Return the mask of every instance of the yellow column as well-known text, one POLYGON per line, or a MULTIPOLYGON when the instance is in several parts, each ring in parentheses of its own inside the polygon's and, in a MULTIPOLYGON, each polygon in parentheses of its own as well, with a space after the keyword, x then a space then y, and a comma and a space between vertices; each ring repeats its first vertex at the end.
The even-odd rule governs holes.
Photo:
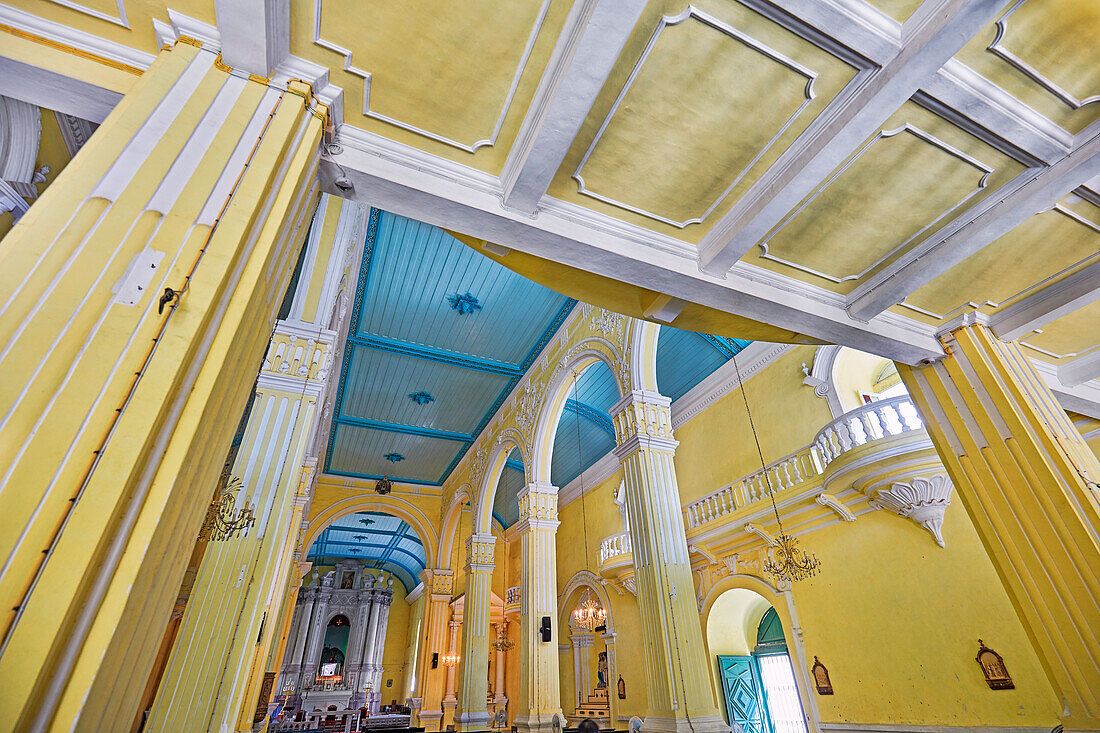
POLYGON ((455 721, 457 730, 482 731, 488 728, 489 714, 487 710, 488 679, 487 674, 490 636, 491 588, 496 538, 491 534, 474 533, 467 541, 466 588, 463 613, 462 664, 459 692, 459 710, 455 721))
POLYGON ((527 485, 518 495, 521 551, 520 612, 520 684, 515 723, 519 731, 548 731, 552 729, 555 716, 561 714, 559 672, 557 594, 556 569, 556 530, 559 525, 557 509, 557 488, 547 482, 534 482, 527 485), (551 640, 543 642, 539 631, 543 616, 551 620, 551 640))
MULTIPOLYGON (((234 537, 209 543, 148 723, 157 731, 250 730, 268 647, 276 625, 275 616, 301 522, 301 511, 310 487, 310 471, 302 472, 303 456, 324 382, 314 379, 316 366, 300 375, 296 366, 283 371, 277 354, 293 354, 306 344, 299 327, 279 322, 257 383, 256 396, 231 473, 243 483, 235 505, 254 509, 255 526, 234 537), (250 685, 255 667, 257 679, 250 685)), ((332 348, 319 332, 297 360, 308 366, 325 360, 313 358, 313 349, 332 348)))
POLYGON ((448 638, 449 605, 453 589, 453 571, 437 569, 423 571, 420 578, 431 591, 426 610, 425 628, 420 656, 418 683, 421 701, 419 715, 420 724, 427 730, 442 730, 443 709, 442 704, 446 669, 442 662, 448 638), (436 667, 431 667, 434 654, 436 667))
POLYGON ((612 408, 618 446, 615 451, 623 466, 635 568, 635 578, 646 656, 648 708, 643 726, 644 731, 729 731, 729 726, 720 718, 712 692, 708 661, 702 637, 674 463, 675 440, 672 431, 669 399, 653 392, 633 391, 612 408))
POLYGON ((926 427, 1037 651, 1052 685, 1065 702, 1064 729, 1068 731, 1100 731, 1100 507, 1098 503, 1100 464, 1017 344, 1000 342, 982 325, 966 325, 943 338, 948 357, 925 368, 898 367, 903 379, 925 419, 926 427))
MULTIPOLYGON (((288 571, 288 578, 280 613, 279 631, 272 644, 266 668, 267 673, 275 673, 275 679, 279 682, 279 673, 282 669, 283 660, 287 651, 288 643, 299 592, 303 584, 305 575, 312 566, 311 562, 300 562, 300 553, 294 552, 294 561, 288 571)), ((272 688, 269 704, 284 694, 282 688, 277 686, 272 688)))
POLYGON ((144 680, 150 671, 200 525, 242 411, 317 195, 316 171, 324 122, 307 86, 293 81, 286 90, 225 70, 212 53, 184 43, 161 53, 78 155, 0 244, 0 514, 0 648, 0 730, 105 730, 136 717, 144 680), (177 294, 160 306, 165 287, 177 294))

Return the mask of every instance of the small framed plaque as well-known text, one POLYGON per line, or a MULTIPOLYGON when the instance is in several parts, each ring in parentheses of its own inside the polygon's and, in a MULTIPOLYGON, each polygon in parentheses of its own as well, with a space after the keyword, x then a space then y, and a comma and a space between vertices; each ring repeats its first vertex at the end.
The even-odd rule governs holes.
POLYGON ((814 681, 816 689, 819 695, 834 695, 833 689, 827 668, 822 664, 815 655, 813 664, 811 671, 814 681))
POLYGON ((1014 684, 1008 672, 1001 655, 988 647, 979 639, 979 650, 975 658, 981 668, 988 686, 994 690, 1001 690, 1014 689, 1014 684))

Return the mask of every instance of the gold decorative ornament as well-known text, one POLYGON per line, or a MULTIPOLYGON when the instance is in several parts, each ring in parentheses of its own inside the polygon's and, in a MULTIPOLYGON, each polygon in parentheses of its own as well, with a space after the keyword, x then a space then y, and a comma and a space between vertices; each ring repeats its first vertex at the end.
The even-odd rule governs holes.
POLYGON ((384 476, 383 478, 376 482, 375 491, 381 495, 385 495, 390 493, 392 489, 392 483, 388 478, 388 476, 384 476))
POLYGON ((497 637, 491 644, 492 648, 498 651, 507 651, 513 648, 515 644, 502 633, 498 633, 497 637))
POLYGON ((1014 689, 1014 684, 1008 672, 1001 655, 985 645, 982 639, 979 639, 979 650, 975 659, 981 668, 988 686, 994 690, 1003 690, 1014 689))
POLYGON ((227 480, 223 477, 224 484, 216 493, 214 499, 211 503, 199 533, 199 538, 211 541, 220 541, 232 538, 238 534, 243 534, 255 524, 254 507, 250 505, 234 512, 238 492, 242 485, 241 478, 231 475, 227 480))

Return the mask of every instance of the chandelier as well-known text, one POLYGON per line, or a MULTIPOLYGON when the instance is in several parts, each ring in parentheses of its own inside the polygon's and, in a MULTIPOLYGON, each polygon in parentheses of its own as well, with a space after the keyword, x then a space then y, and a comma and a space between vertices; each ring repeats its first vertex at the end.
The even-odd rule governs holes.
POLYGON ((494 649, 502 652, 510 650, 514 647, 514 642, 510 640, 501 632, 491 644, 494 649))
POLYGON ((455 667, 459 664, 460 660, 460 656, 456 654, 450 653, 443 656, 441 661, 445 667, 451 668, 455 667))
POLYGON ((238 492, 242 485, 241 479, 235 476, 229 477, 223 474, 222 480, 225 482, 211 503, 199 533, 199 538, 214 541, 230 539, 239 533, 243 533, 255 523, 253 506, 242 507, 237 513, 233 511, 238 492))
MULTIPOLYGON (((797 537, 787 534, 784 530, 774 497, 775 490, 769 482, 766 492, 770 499, 778 530, 774 545, 769 549, 768 558, 763 565, 764 572, 774 577, 777 582, 785 581, 792 583, 816 575, 819 571, 820 562, 812 552, 799 547, 797 537)), ((732 358, 741 391, 749 424, 752 431, 759 458, 766 478, 766 465, 747 399, 744 382, 741 377, 736 356, 732 358)))
POLYGON ((586 590, 579 607, 572 611, 573 625, 592 631, 606 625, 607 613, 592 596, 590 592, 586 590))

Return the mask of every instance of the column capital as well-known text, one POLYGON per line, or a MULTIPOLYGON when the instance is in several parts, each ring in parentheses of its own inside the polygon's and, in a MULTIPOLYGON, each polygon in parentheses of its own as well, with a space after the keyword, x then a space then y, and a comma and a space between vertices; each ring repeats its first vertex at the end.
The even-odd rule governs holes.
POLYGON ((673 435, 670 405, 670 399, 656 392, 641 390, 631 390, 610 409, 615 429, 617 447, 614 452, 620 460, 639 450, 659 450, 673 452, 678 445, 673 435))
POLYGON ((426 569, 420 573, 420 580, 424 583, 425 587, 430 587, 432 595, 432 600, 437 600, 436 596, 440 596, 448 599, 453 591, 454 571, 447 569, 426 569))
POLYGON ((490 533, 474 533, 466 540, 467 560, 466 566, 467 570, 492 570, 495 566, 495 550, 496 538, 490 533))
POLYGON ((529 483, 518 493, 517 498, 519 509, 519 532, 523 533, 534 529, 555 530, 559 526, 558 515, 558 488, 548 482, 537 481, 529 483))

